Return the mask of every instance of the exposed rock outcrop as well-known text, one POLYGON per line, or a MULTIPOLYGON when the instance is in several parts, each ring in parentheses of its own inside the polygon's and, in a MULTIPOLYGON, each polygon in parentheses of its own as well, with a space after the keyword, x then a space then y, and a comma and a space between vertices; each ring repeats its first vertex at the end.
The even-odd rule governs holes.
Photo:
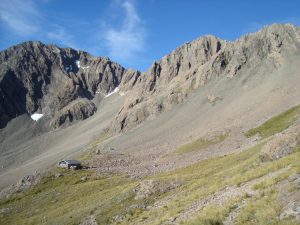
POLYGON ((170 109, 174 106, 183 102, 193 90, 200 88, 210 81, 219 77, 230 80, 246 72, 250 76, 258 71, 269 73, 279 68, 284 62, 285 56, 299 52, 300 47, 300 28, 289 24, 282 25, 276 24, 266 27, 255 33, 246 35, 233 42, 225 41, 211 35, 207 35, 186 43, 158 61, 153 63, 147 71, 143 72, 132 70, 127 70, 118 64, 111 62, 108 58, 94 57, 85 52, 75 50, 68 48, 63 49, 53 45, 45 45, 39 42, 27 42, 10 48, 0 53, 0 128, 5 127, 8 121, 17 116, 26 113, 31 114, 35 112, 46 114, 52 120, 51 124, 55 127, 80 119, 84 119, 92 115, 97 110, 97 106, 89 102, 99 94, 103 96, 109 94, 118 86, 120 95, 126 94, 126 99, 124 105, 111 124, 111 131, 116 132, 125 131, 148 119, 154 118, 157 114, 170 109), (78 103, 78 99, 86 99, 86 101, 78 103))
POLYGON ((94 57, 85 52, 75 50, 68 48, 62 48, 52 45, 46 45, 40 42, 26 42, 10 48, 0 53, 0 128, 4 128, 9 120, 25 113, 30 114, 37 112, 45 114, 50 118, 54 118, 53 125, 58 126, 62 125, 66 121, 74 121, 78 119, 83 119, 93 114, 96 110, 95 105, 87 102, 95 97, 96 94, 100 94, 105 95, 113 91, 119 84, 125 71, 123 67, 118 64, 111 62, 108 58, 94 57), (86 99, 84 101, 73 103, 79 99, 86 99))
POLYGON ((94 215, 92 215, 88 217, 79 225, 98 225, 98 224, 94 215))
POLYGON ((35 174, 25 176, 20 179, 16 184, 13 184, 4 189, 0 191, 0 199, 5 198, 7 198, 11 196, 11 194, 25 190, 29 188, 33 187, 41 182, 42 178, 43 177, 41 173, 37 172, 33 173, 35 174))
POLYGON ((172 182, 168 183, 166 182, 162 182, 151 180, 143 180, 145 181, 141 181, 137 187, 133 190, 135 194, 135 199, 143 199, 148 197, 153 194, 161 194, 165 192, 180 186, 180 183, 178 182, 172 182))
POLYGON ((273 138, 264 145, 261 151, 260 156, 261 161, 265 162, 266 161, 276 160, 281 158, 292 153, 295 149, 300 143, 300 137, 298 133, 279 133, 273 138))
POLYGON ((259 70, 270 73, 280 67, 284 62, 285 55, 299 53, 300 45, 300 28, 289 24, 283 25, 275 24, 266 27, 255 33, 246 35, 235 41, 230 42, 219 39, 211 35, 204 36, 194 41, 186 43, 178 48, 168 55, 164 57, 159 61, 152 64, 148 71, 140 74, 132 71, 125 76, 126 78, 121 81, 121 90, 127 91, 131 89, 128 95, 124 106, 115 119, 112 124, 112 130, 119 132, 129 129, 149 118, 151 118, 162 111, 167 110, 184 101, 190 92, 204 85, 211 80, 221 76, 230 80, 246 71, 248 74, 255 73, 259 70))
POLYGON ((65 107, 60 110, 53 119, 52 122, 52 126, 55 127, 59 127, 64 124, 66 125, 74 121, 78 120, 82 120, 87 118, 95 113, 97 109, 94 103, 87 99, 76 99, 69 104, 65 107))
POLYGON ((300 222, 300 174, 294 174, 290 176, 289 176, 288 180, 283 181, 280 183, 279 194, 279 200, 281 204, 282 208, 282 210, 280 216, 279 216, 281 220, 292 218, 295 218, 298 223, 300 222), (293 187, 293 189, 290 188, 293 187))

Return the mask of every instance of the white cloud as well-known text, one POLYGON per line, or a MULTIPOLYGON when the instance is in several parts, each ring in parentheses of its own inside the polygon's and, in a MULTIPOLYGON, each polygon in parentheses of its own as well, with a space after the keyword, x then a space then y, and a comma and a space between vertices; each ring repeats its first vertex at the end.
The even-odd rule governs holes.
POLYGON ((115 60, 118 60, 122 62, 131 58, 137 53, 143 51, 145 47, 145 40, 146 32, 141 19, 138 14, 133 1, 131 0, 119 0, 113 2, 113 7, 120 7, 124 13, 124 17, 125 18, 121 17, 123 20, 120 28, 115 27, 106 25, 106 29, 104 32, 104 38, 106 42, 109 51, 109 55, 115 60))
POLYGON ((39 20, 40 14, 36 5, 32 0, 0 0, 0 19, 5 25, 16 33, 21 36, 29 36, 39 31, 40 27, 37 21, 39 20))
MULTIPOLYGON (((55 41, 67 46, 70 47, 76 48, 76 45, 74 43, 74 37, 62 26, 48 21, 45 15, 40 12, 40 5, 37 4, 37 1, 31 0, 0 0, 0 20, 9 29, 23 38, 31 38, 45 40, 55 41), (40 25, 43 24, 43 26, 40 25)), ((40 0, 39 3, 46 4, 52 0, 40 0)))

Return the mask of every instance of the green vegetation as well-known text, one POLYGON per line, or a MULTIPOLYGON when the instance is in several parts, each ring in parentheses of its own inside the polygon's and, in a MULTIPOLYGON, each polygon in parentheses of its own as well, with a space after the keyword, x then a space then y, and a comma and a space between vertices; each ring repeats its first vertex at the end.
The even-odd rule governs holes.
POLYGON ((40 184, 33 188, 22 192, 14 194, 11 198, 0 203, 0 208, 10 208, 10 213, 0 216, 0 224, 78 224, 86 217, 95 213, 100 224, 106 224, 116 211, 122 212, 122 203, 129 202, 132 198, 132 189, 135 183, 123 176, 115 176, 100 178, 96 178, 94 172, 88 171, 67 171, 64 176, 54 179, 54 176, 48 176, 44 178, 40 184), (86 180, 81 178, 86 176, 86 180))
POLYGON ((283 113, 268 120, 261 125, 246 132, 245 136, 248 137, 255 136, 253 135, 259 134, 262 138, 266 138, 282 131, 286 129, 299 117, 300 113, 300 106, 296 106, 283 113))
MULTIPOLYGON (((208 160, 183 169, 179 169, 171 172, 155 176, 157 179, 172 180, 176 179, 184 184, 181 187, 173 191, 170 191, 169 195, 176 193, 175 197, 165 207, 143 212, 143 216, 148 218, 152 222, 149 224, 159 224, 166 221, 171 217, 175 217, 189 207, 198 199, 202 199, 216 192, 224 189, 228 186, 240 185, 243 183, 265 175, 271 172, 276 171, 291 165, 291 168, 299 166, 297 162, 300 158, 300 151, 276 161, 265 163, 261 163, 258 156, 261 146, 261 144, 249 150, 241 153, 208 160)), ((212 222, 211 224, 216 224, 216 222, 221 221, 225 218, 227 213, 231 210, 232 205, 227 206, 227 207, 216 210, 212 207, 206 209, 206 213, 198 216, 195 223, 194 219, 183 224, 209 224, 207 221, 212 222)), ((263 207, 256 210, 264 211, 263 207)), ((293 171, 289 170, 290 175, 293 171)))
MULTIPOLYGON (((273 178, 269 178, 253 186, 253 189, 259 191, 260 195, 259 196, 250 198, 248 204, 242 208, 236 219, 235 224, 239 225, 246 224, 278 224, 295 225, 299 223, 292 218, 283 220, 279 220, 279 216, 282 210, 282 205, 278 201, 278 195, 279 185, 281 181, 286 180, 291 174, 300 173, 300 166, 296 164, 292 163, 285 171, 273 178)), ((289 182, 288 186, 288 192, 296 191, 295 186, 289 182)))
POLYGON ((175 152, 179 154, 182 154, 195 151, 202 150, 212 145, 214 145, 222 142, 227 138, 228 134, 224 134, 219 136, 212 138, 214 139, 209 140, 201 138, 192 142, 181 146, 182 147, 177 148, 175 152))
MULTIPOLYGON (((97 178, 94 171, 69 171, 62 177, 56 178, 49 176, 43 179, 42 183, 31 189, 15 194, 10 198, 0 203, 0 208, 8 208, 9 212, 5 214, 0 214, 0 224, 79 224, 86 216, 95 215, 99 224, 111 223, 116 214, 124 219, 119 224, 135 224, 139 221, 144 221, 149 224, 159 224, 168 221, 170 217, 176 217, 183 212, 196 201, 206 197, 229 186, 239 185, 243 183, 289 166, 285 173, 285 177, 299 169, 300 152, 298 151, 277 161, 262 163, 259 159, 260 144, 244 152, 207 160, 187 167, 149 177, 146 179, 151 179, 165 183, 176 182, 180 184, 177 188, 168 190, 164 192, 151 195, 145 199, 136 200, 133 189, 137 187, 138 183, 124 176, 112 175, 108 177, 97 178), (146 207, 153 205, 154 201, 161 201, 165 198, 169 199, 160 207, 146 207), (87 176, 87 179, 80 179, 87 176)), ((240 199, 233 199, 221 208, 208 207, 185 224, 219 224, 234 207, 232 206, 240 199)), ((263 214, 269 215, 270 211, 265 207, 264 202, 258 203, 254 201, 256 209, 260 214, 257 218, 246 217, 252 211, 248 209, 239 217, 239 221, 248 221, 262 224, 267 218, 263 214)), ((277 209, 275 196, 271 196, 275 209, 277 209)))
POLYGON ((236 198, 230 200, 223 205, 224 206, 219 206, 213 205, 206 207, 201 211, 197 217, 189 221, 181 223, 184 225, 197 225, 201 224, 206 225, 222 225, 224 219, 231 211, 236 209, 237 205, 237 203, 241 201, 243 199, 241 198, 236 198))
POLYGON ((264 190, 263 194, 259 197, 250 199, 248 203, 241 211, 238 215, 234 223, 238 225, 253 224, 267 224, 294 225, 299 224, 293 219, 279 220, 279 216, 281 212, 281 207, 278 201, 278 194, 277 189, 274 189, 274 185, 264 190))
MULTIPOLYGON (((239 209, 234 224, 297 224, 294 219, 278 220, 282 207, 278 199, 278 193, 280 182, 287 179, 291 174, 300 173, 300 146, 293 153, 277 160, 264 162, 260 161, 260 152, 264 142, 246 151, 221 157, 213 158, 182 168, 143 178, 153 180, 164 185, 173 184, 179 184, 161 191, 157 191, 141 199, 135 199, 136 192, 139 182, 122 175, 112 175, 104 177, 96 177, 96 171, 64 171, 64 176, 56 178, 52 175, 47 176, 35 187, 13 195, 7 199, 0 201, 0 209, 8 209, 0 214, 0 224, 62 224, 71 225, 79 224, 82 220, 90 215, 95 215, 99 224, 109 224, 119 220, 118 224, 128 225, 141 223, 156 225, 170 222, 170 218, 176 218, 184 213, 193 205, 218 192, 224 191, 228 187, 242 187, 245 183, 277 171, 276 176, 265 177, 262 182, 254 183, 253 188, 259 195, 242 194, 228 199, 219 206, 211 204, 204 205, 202 210, 193 214, 189 221, 181 222, 185 225, 205 224, 203 225, 222 224, 223 220, 243 202, 248 202, 239 209)), ((293 108, 285 113, 271 119, 272 123, 256 128, 261 135, 265 137, 288 127, 298 113, 298 108, 293 108)), ((182 153, 202 149, 210 145, 218 143, 225 139, 226 135, 217 138, 213 141, 197 141, 182 147, 178 153, 182 153)), ((295 191, 295 186, 291 185, 287 187, 289 192, 295 191)))

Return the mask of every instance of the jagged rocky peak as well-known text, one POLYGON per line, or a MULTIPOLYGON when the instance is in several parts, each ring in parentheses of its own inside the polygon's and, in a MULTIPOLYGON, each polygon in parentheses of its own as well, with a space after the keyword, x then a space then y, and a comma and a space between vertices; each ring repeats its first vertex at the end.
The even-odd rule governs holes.
POLYGON ((290 24, 275 24, 268 26, 266 26, 257 32, 248 34, 235 41, 230 43, 225 51, 229 52, 233 62, 241 66, 246 63, 247 59, 251 59, 250 64, 260 63, 265 60, 267 60, 270 66, 270 67, 277 68, 283 64, 284 56, 287 54, 292 54, 298 51, 299 49, 300 32, 298 27, 290 24))
POLYGON ((225 42, 211 35, 207 35, 200 38, 194 41, 185 43, 185 44, 179 47, 171 53, 162 58, 160 61, 156 62, 151 66, 147 72, 149 74, 152 76, 161 77, 161 85, 165 85, 170 82, 173 78, 177 76, 181 76, 185 75, 188 71, 192 70, 204 64, 217 54, 221 50, 225 43, 225 42))
POLYGON ((117 132, 128 129, 161 112, 170 109, 175 105, 184 101, 187 97, 189 93, 201 87, 211 80, 220 77, 225 77, 231 79, 242 74, 254 74, 262 68, 266 73, 270 73, 284 64, 287 56, 299 53, 300 45, 300 28, 289 24, 274 24, 263 28, 259 31, 255 33, 243 36, 235 41, 225 41, 211 35, 207 35, 191 42, 187 42, 175 50, 158 61, 153 63, 147 71, 141 74, 134 76, 129 76, 132 80, 126 82, 135 84, 127 98, 123 108, 116 117, 111 126, 117 132))
POLYGON ((293 45, 293 46, 298 43, 296 42, 299 41, 300 35, 299 37, 300 28, 292 24, 271 24, 273 25, 265 26, 257 32, 248 34, 239 39, 241 40, 245 40, 243 39, 249 37, 260 39, 264 39, 267 41, 277 41, 277 43, 281 45, 280 46, 285 44, 288 45, 293 45))
POLYGON ((104 57, 94 57, 87 53, 69 48, 60 48, 54 45, 46 45, 40 42, 26 42, 8 49, 0 53, 0 128, 4 127, 8 121, 17 116, 25 113, 32 114, 36 112, 44 114, 50 118, 52 126, 57 127, 75 120, 87 118, 97 110, 97 106, 92 101, 96 95, 106 95, 119 87, 121 93, 128 93, 123 107, 112 124, 112 129, 118 131, 133 127, 137 124, 165 110, 169 110, 175 105, 184 101, 190 92, 202 87, 211 80, 220 77, 231 79, 249 71, 254 73, 265 64, 264 71, 270 72, 280 67, 286 59, 286 55, 299 53, 300 33, 300 28, 289 24, 282 25, 275 24, 266 27, 255 33, 246 35, 235 41, 225 41, 211 35, 207 35, 190 42, 185 43, 166 56, 151 65, 148 70, 142 73, 134 70, 128 70, 104 57))
POLYGON ((69 48, 60 48, 54 45, 46 45, 40 42, 34 42, 30 41, 12 47, 0 53, 0 94, 1 98, 0 107, 0 128, 5 127, 8 121, 17 116, 25 113, 32 114, 36 112, 46 115, 50 118, 52 125, 56 127, 60 126, 66 122, 71 122, 79 119, 83 119, 93 114, 98 109, 91 100, 98 94, 106 95, 114 90, 120 84, 123 74, 127 71, 120 65, 113 62, 108 58, 102 57, 94 57, 87 53, 69 48), (71 107, 69 104, 78 99, 86 99, 79 104, 71 107))

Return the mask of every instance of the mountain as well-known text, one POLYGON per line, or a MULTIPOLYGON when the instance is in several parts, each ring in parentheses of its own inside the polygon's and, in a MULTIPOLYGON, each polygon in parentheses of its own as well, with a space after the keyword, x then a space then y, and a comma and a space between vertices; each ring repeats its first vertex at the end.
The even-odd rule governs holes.
POLYGON ((0 123, 1 128, 5 127, 7 123, 13 118, 26 113, 30 115, 37 113, 43 114, 51 120, 51 126, 55 128, 67 123, 81 119, 84 119, 94 114, 97 108, 93 100, 98 93, 104 95, 114 90, 119 84, 123 75, 126 71, 123 67, 118 64, 111 62, 108 58, 94 57, 87 53, 68 48, 63 49, 53 45, 46 45, 40 42, 26 42, 10 48, 0 53, 0 93, 1 97, 0 110, 1 114, 0 123))
POLYGON ((228 80, 241 76, 241 74, 256 74, 260 71, 266 73, 270 73, 277 69, 283 64, 287 55, 295 54, 299 52, 299 38, 300 32, 299 28, 292 25, 283 25, 275 24, 264 28, 256 33, 246 35, 235 41, 231 42, 222 40, 216 37, 209 35, 200 38, 192 42, 186 43, 175 50, 171 53, 152 65, 147 72, 135 76, 127 82, 122 80, 120 89, 125 91, 127 83, 131 81, 130 90, 130 95, 127 99, 124 107, 118 115, 114 122, 114 126, 117 131, 133 127, 152 115, 158 114, 162 111, 167 110, 182 102, 187 98, 188 94, 201 87, 211 80, 219 77, 223 77, 228 80))
POLYGON ((4 188, 22 178, 18 183, 0 191, 0 223, 7 224, 205 224, 276 224, 299 224, 300 103, 299 99, 300 93, 300 28, 290 24, 273 24, 253 33, 245 35, 234 41, 226 41, 211 35, 206 35, 195 40, 184 44, 150 66, 148 70, 143 72, 124 68, 106 58, 92 56, 85 52, 34 42, 27 42, 10 48, 0 53, 0 118, 1 122, 0 137, 0 187, 4 188), (71 158, 80 160, 90 169, 79 171, 63 171, 53 167, 59 160, 71 158), (37 113, 44 115, 37 122, 30 118, 37 113), (1 196, 7 197, 3 202, 1 196))
POLYGON ((1 114, 0 123, 1 128, 5 127, 9 120, 25 113, 29 114, 40 113, 45 115, 50 121, 51 127, 56 128, 74 121, 84 119, 94 114, 97 109, 97 99, 102 98, 117 88, 123 93, 129 93, 125 104, 112 123, 111 128, 114 132, 125 131, 150 118, 184 101, 190 93, 204 85, 210 80, 220 77, 231 79, 244 73, 245 71, 255 73, 260 69, 270 73, 282 65, 286 55, 296 53, 299 49, 299 28, 292 25, 282 25, 277 24, 263 28, 260 32, 247 35, 233 42, 225 41, 211 35, 205 36, 181 46, 157 62, 153 63, 146 72, 127 70, 117 63, 111 62, 108 58, 94 57, 85 52, 73 50, 69 48, 63 49, 53 45, 45 45, 39 42, 27 42, 10 48, 0 53, 0 89, 1 99, 0 110, 1 114))

